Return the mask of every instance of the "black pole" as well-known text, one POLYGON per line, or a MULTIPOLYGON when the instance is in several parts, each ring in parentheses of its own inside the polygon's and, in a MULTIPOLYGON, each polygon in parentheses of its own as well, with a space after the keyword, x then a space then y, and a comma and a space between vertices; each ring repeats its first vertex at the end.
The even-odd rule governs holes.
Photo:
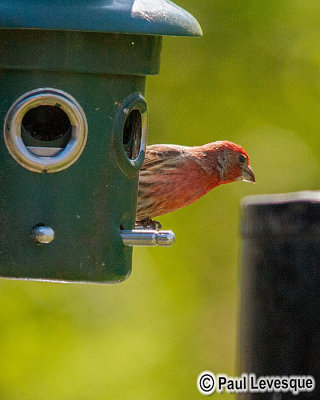
POLYGON ((320 399, 320 192, 301 192, 297 193, 248 197, 244 200, 242 229, 243 243, 243 259, 241 275, 240 359, 240 373, 254 373, 258 376, 276 376, 313 375, 317 386, 313 392, 294 395, 290 392, 284 393, 247 393, 237 397, 248 400, 257 400, 320 399))

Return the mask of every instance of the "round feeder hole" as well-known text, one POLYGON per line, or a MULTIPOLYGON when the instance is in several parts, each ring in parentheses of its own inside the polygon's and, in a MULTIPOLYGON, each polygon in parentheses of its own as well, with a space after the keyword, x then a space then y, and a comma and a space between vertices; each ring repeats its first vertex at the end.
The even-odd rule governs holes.
POLYGON ((67 114, 57 105, 43 105, 41 106, 37 106, 27 111, 22 120, 22 137, 24 144, 28 146, 37 145, 39 141, 44 146, 50 146, 65 147, 70 138, 72 131, 72 126, 67 114))
POLYGON ((144 160, 146 148, 148 125, 148 119, 147 104, 141 93, 133 93, 126 98, 121 105, 115 117, 112 135, 113 133, 113 143, 116 154, 118 164, 121 170, 127 175, 135 175, 142 165, 144 160))
POLYGON ((6 116, 4 127, 4 135, 7 148, 14 159, 25 168, 31 171, 40 173, 45 172, 53 173, 64 170, 76 162, 82 153, 86 144, 88 127, 85 114, 79 103, 69 94, 61 90, 49 88, 39 88, 26 93, 19 98, 13 103, 6 116))
POLYGON ((123 130, 123 143, 124 149, 129 159, 134 160, 138 157, 140 149, 141 140, 142 134, 142 118, 141 113, 138 109, 134 109, 128 114, 123 130))

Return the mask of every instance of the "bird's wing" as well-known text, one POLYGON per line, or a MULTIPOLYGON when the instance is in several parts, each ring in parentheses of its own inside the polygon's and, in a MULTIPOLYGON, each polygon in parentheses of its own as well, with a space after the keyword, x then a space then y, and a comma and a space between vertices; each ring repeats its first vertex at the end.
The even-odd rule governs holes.
POLYGON ((141 221, 165 213, 162 209, 166 206, 176 188, 185 168, 183 163, 186 158, 183 154, 187 152, 187 150, 175 145, 161 145, 155 145, 147 146, 146 151, 145 159, 139 174, 139 185, 137 211, 137 220, 141 221))
POLYGON ((167 165, 169 159, 172 166, 176 166, 181 163, 183 163, 184 159, 186 156, 186 151, 182 146, 168 145, 150 145, 152 146, 147 146, 146 151, 145 159, 141 170, 147 169, 151 169, 156 166, 165 161, 167 165))

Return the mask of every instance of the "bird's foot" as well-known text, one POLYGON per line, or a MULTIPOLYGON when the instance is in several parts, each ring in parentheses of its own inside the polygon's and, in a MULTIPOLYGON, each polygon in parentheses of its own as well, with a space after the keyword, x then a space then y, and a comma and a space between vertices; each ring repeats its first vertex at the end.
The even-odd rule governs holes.
POLYGON ((162 229, 162 224, 158 221, 150 220, 150 226, 153 228, 151 229, 160 230, 162 229))
POLYGON ((147 218, 147 219, 140 221, 138 221, 138 224, 145 228, 145 229, 150 228, 154 230, 160 230, 162 227, 161 223, 158 221, 152 220, 151 218, 147 218))

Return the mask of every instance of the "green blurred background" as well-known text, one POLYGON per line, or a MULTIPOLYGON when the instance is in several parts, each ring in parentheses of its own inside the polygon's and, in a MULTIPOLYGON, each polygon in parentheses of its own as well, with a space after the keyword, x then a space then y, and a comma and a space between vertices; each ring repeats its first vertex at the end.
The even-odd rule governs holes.
MULTIPOLYGON (((240 199, 249 194, 281 192, 319 188, 320 156, 320 141, 318 135, 320 120, 320 2, 309 0, 232 1, 228 0, 179 0, 179 4, 197 17, 204 31, 204 38, 164 38, 161 76, 148 78, 147 94, 150 116, 149 143, 203 144, 215 140, 228 139, 242 145, 249 153, 257 181, 256 186, 239 182, 219 187, 192 206, 159 219, 165 228, 174 230, 177 243, 170 249, 135 249, 133 271, 128 281, 118 285, 75 285, 0 280, 0 400, 76 399, 148 400, 203 399, 196 387, 196 378, 202 370, 209 369, 216 373, 236 374, 239 307, 240 199)), ((211 398, 235 398, 230 395, 215 395, 211 398)))

